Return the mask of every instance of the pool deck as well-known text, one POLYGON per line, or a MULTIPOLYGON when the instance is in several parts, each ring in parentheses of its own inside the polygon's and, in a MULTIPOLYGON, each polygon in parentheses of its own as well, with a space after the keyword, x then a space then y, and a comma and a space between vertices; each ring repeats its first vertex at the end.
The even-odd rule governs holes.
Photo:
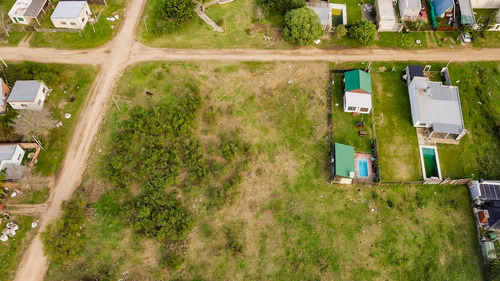
POLYGON ((425 128, 416 128, 418 140, 418 145, 434 146, 438 143, 445 144, 454 144, 458 146, 459 142, 453 139, 432 138, 429 137, 429 129, 425 128))
POLYGON ((373 167, 372 154, 366 153, 355 153, 355 178, 353 181, 354 184, 371 183, 375 181, 376 175, 374 172, 373 167), (368 177, 361 177, 359 176, 358 165, 358 160, 366 160, 368 163, 368 177))

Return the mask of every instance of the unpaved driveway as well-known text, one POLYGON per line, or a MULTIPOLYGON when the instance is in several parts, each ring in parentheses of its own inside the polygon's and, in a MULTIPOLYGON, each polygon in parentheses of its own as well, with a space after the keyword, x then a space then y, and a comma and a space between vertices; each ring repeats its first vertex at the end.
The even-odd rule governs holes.
MULTIPOLYGON (((81 51, 69 50, 56 50, 47 48, 5 47, 0 47, 0 58, 7 60, 27 60, 41 62, 100 65, 100 70, 94 82, 88 98, 84 105, 77 125, 54 188, 51 192, 46 209, 41 218, 39 232, 43 231, 47 223, 59 216, 61 202, 69 199, 81 181, 93 140, 98 130, 107 106, 109 96, 113 91, 117 80, 128 65, 144 61, 163 60, 177 61, 190 60, 272 61, 331 61, 335 62, 354 61, 369 61, 372 57, 377 61, 447 61, 453 56, 455 61, 477 61, 500 60, 500 49, 468 49, 450 50, 442 49, 418 50, 364 49, 326 50, 309 49, 285 51, 279 50, 195 50, 161 49, 146 47, 136 41, 135 31, 139 23, 146 0, 131 0, 128 6, 125 19, 116 38, 111 42, 98 49, 81 51)), ((25 252, 14 280, 24 281, 33 280, 43 280, 47 269, 47 260, 43 253, 43 244, 38 234, 25 252)))

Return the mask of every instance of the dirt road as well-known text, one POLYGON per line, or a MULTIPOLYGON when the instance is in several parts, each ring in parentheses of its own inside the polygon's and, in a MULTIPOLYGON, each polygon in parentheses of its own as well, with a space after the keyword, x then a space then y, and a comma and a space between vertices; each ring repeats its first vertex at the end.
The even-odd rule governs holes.
MULTIPOLYGON (((54 188, 51 193, 45 211, 41 217, 40 226, 40 233, 49 222, 59 216, 61 202, 70 198, 74 191, 81 181, 89 154, 89 150, 97 133, 108 103, 109 96, 113 91, 117 80, 128 65, 144 61, 161 60, 179 61, 186 60, 219 60, 252 61, 330 61, 338 62, 349 61, 369 61, 372 57, 377 61, 411 60, 420 61, 447 61, 454 55, 454 61, 473 61, 500 60, 500 49, 471 49, 449 50, 442 49, 424 50, 360 49, 334 50, 321 50, 309 49, 288 51, 272 50, 194 50, 158 49, 147 47, 137 42, 135 35, 135 31, 139 23, 146 0, 131 0, 127 9, 127 13, 117 36, 112 42, 98 49, 81 51, 41 48, 33 49, 25 47, 0 47, 0 58, 6 60, 27 60, 41 62, 99 65, 100 69, 86 102, 83 107, 80 119, 76 127, 54 188)), ((47 260, 43 253, 43 244, 38 234, 25 252, 14 280, 26 281, 31 280, 43 280, 47 267, 47 260)))
MULTIPOLYGON (((76 51, 74 55, 62 50, 59 56, 51 56, 52 61, 62 62, 67 58, 72 63, 89 63, 93 64, 101 62, 101 67, 92 87, 90 95, 85 103, 81 113, 82 117, 77 124, 65 158, 61 167, 60 173, 54 188, 51 193, 48 202, 48 208, 41 218, 39 233, 43 230, 49 222, 60 215, 60 205, 62 201, 69 199, 81 181, 91 145, 101 123, 109 96, 113 91, 117 80, 127 64, 135 38, 135 31, 144 7, 146 0, 132 0, 129 4, 124 22, 116 38, 103 49, 88 52, 92 56, 76 51), (103 55, 103 50, 111 50, 109 54, 103 55)), ((39 235, 37 235, 26 251, 16 273, 15 280, 23 281, 34 280, 43 280, 47 269, 47 260, 43 253, 43 245, 39 235)), ((21 53, 27 50, 19 50, 22 59, 37 60, 31 52, 21 53)), ((47 50, 36 50, 36 52, 47 52, 47 50)), ((47 59, 40 53, 39 58, 47 59)), ((58 54, 60 51, 51 51, 58 54)))

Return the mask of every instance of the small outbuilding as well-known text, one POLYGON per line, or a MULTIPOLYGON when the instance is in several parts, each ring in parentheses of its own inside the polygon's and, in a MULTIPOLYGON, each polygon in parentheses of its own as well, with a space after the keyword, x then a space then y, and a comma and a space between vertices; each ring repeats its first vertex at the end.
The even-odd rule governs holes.
POLYGON ((411 22, 417 21, 420 12, 422 8, 422 4, 420 0, 399 0, 398 6, 399 8, 400 16, 402 21, 413 21, 411 22))
POLYGON ((333 152, 334 156, 332 159, 332 168, 333 182, 343 184, 352 184, 352 182, 355 177, 355 165, 354 148, 355 147, 338 143, 335 143, 333 152))
POLYGON ((0 144, 0 171, 5 169, 7 166, 12 165, 17 165, 17 166, 21 165, 22 160, 24 156, 25 152, 18 144, 0 144))
POLYGON ((47 0, 17 0, 9 12, 8 15, 12 22, 24 25, 29 25, 32 19, 35 19, 39 25, 38 17, 41 12, 44 12, 44 8, 47 3, 47 0))
POLYGON ((48 87, 45 85, 43 81, 27 80, 20 80, 15 83, 13 88, 8 99, 8 103, 15 109, 40 110, 43 108, 44 102, 49 91, 48 87))
POLYGON ((375 3, 377 14, 376 18, 377 20, 378 31, 398 32, 402 29, 402 25, 398 23, 395 12, 392 0, 376 0, 375 3))
POLYGON ((10 92, 10 90, 8 86, 3 80, 4 79, 0 78, 0 95, 1 93, 0 102, 0 114, 4 114, 6 112, 7 104, 7 99, 10 92))
POLYGON ((55 27, 59 28, 80 29, 84 29, 89 19, 91 12, 88 3, 85 1, 60 1, 56 7, 52 15, 51 14, 51 19, 55 27))
POLYGON ((490 261, 495 260, 497 257, 495 247, 493 242, 483 242, 483 243, 481 246, 482 251, 484 259, 490 261))
POLYGON ((354 70, 345 72, 344 77, 345 88, 344 99, 344 112, 363 113, 367 114, 371 112, 372 106, 372 94, 371 79, 370 74, 358 69, 359 70, 354 70))

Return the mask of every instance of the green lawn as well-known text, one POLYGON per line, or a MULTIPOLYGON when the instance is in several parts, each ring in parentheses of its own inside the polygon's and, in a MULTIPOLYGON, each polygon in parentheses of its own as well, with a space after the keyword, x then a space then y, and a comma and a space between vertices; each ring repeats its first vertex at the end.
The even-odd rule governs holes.
MULTIPOLYGON (((35 32, 29 44, 34 47, 51 47, 61 49, 88 49, 97 47, 109 42, 116 33, 123 19, 124 13, 124 9, 127 3, 127 0, 114 0, 112 1, 108 1, 108 6, 94 5, 90 6, 91 11, 97 16, 101 10, 102 12, 99 21, 94 25, 95 33, 90 23, 87 24, 84 30, 80 33, 75 33, 57 32, 55 33, 35 32), (108 21, 105 19, 115 15, 119 15, 120 19, 114 22, 108 21)), ((50 11, 41 23, 41 27, 51 29, 55 28, 50 19, 50 15, 53 11, 51 8, 50 11)))
MULTIPOLYGON (((46 280, 114 279, 125 278, 136 280, 191 280, 195 279, 216 280, 482 280, 483 276, 467 188, 463 186, 415 186, 403 185, 374 187, 331 185, 328 180, 329 161, 327 88, 329 83, 329 64, 316 62, 298 63, 239 63, 203 62, 199 63, 156 62, 141 64, 128 69, 118 85, 116 97, 121 109, 111 108, 95 145, 95 156, 82 188, 92 206, 86 211, 88 222, 81 230, 90 237, 78 259, 58 264, 51 262, 46 280), (248 165, 237 188, 234 200, 215 209, 211 206, 212 199, 206 192, 214 182, 212 177, 202 184, 185 184, 190 171, 183 172, 175 183, 168 187, 191 213, 196 225, 182 244, 145 238, 131 229, 127 217, 130 199, 140 192, 134 184, 126 188, 115 188, 102 179, 108 153, 114 149, 109 136, 118 129, 117 124, 128 116, 131 106, 153 107, 161 103, 172 104, 181 95, 199 88, 203 103, 194 132, 203 146, 203 157, 217 163, 224 163, 217 154, 220 148, 219 134, 234 129, 251 148, 245 159, 248 165), (164 262, 174 253, 181 253, 181 266, 175 270, 168 269, 164 262), (153 99, 144 95, 145 89, 154 92, 153 99), (91 188, 103 196, 96 197, 91 188)), ((375 93, 399 89, 395 74, 387 73, 385 80, 396 85, 392 88, 375 84, 375 93)), ((397 116, 390 106, 384 123, 397 116)), ((231 166, 222 165, 219 169, 225 174, 231 166)), ((341 121, 347 124, 353 122, 347 118, 341 121)), ((403 104, 402 98, 398 98, 397 105, 403 104)), ((342 115, 334 109, 334 116, 342 115)), ((374 75, 378 80, 383 73, 374 75)), ((375 102, 389 100, 384 97, 375 102)))
POLYGON ((357 116, 343 111, 343 100, 344 90, 342 87, 343 74, 333 74, 333 81, 336 83, 332 85, 332 141, 349 145, 354 146, 355 151, 367 152, 371 152, 373 148, 372 119, 371 114, 361 114, 357 116), (362 121, 366 122, 364 130, 368 133, 365 137, 360 137, 358 131, 360 130, 355 127, 355 124, 362 121))
MULTIPOLYGON (((47 139, 42 140, 43 148, 39 155, 35 170, 46 176, 52 175, 56 173, 64 157, 68 145, 73 133, 73 129, 79 117, 80 109, 89 91, 97 69, 95 67, 71 65, 45 64, 24 62, 22 63, 9 63, 9 68, 4 71, 5 75, 8 77, 9 85, 13 86, 16 80, 22 80, 39 79, 44 80, 47 86, 53 90, 44 103, 44 107, 50 109, 54 118, 63 123, 62 127, 53 129, 47 139), (66 113, 70 113, 72 117, 68 119, 64 118, 66 113)), ((15 141, 9 137, 8 141, 15 141)))
MULTIPOLYGON (((219 23, 226 32, 222 33, 213 31, 211 27, 196 16, 193 20, 186 24, 182 30, 171 34, 161 35, 154 34, 153 30, 154 20, 153 9, 158 0, 148 0, 144 14, 147 20, 149 34, 147 34, 143 21, 138 30, 138 36, 145 44, 157 47, 182 48, 202 48, 206 49, 229 48, 290 48, 291 46, 283 41, 278 29, 260 16, 261 20, 258 20, 258 7, 254 0, 242 0, 220 5, 216 4, 207 8, 206 13, 214 22, 219 23), (271 37, 268 44, 264 38, 264 35, 271 37)), ((279 22, 280 18, 272 18, 270 22, 279 22)))
MULTIPOLYGON (((0 280, 5 281, 13 279, 13 276, 21 259, 25 249, 30 241, 34 236, 36 229, 31 229, 31 224, 35 218, 28 216, 12 216, 11 220, 19 225, 19 229, 16 231, 16 235, 13 237, 9 237, 8 242, 0 242, 0 280)), ((4 220, 0 225, 0 229, 4 229, 8 221, 4 220)))

